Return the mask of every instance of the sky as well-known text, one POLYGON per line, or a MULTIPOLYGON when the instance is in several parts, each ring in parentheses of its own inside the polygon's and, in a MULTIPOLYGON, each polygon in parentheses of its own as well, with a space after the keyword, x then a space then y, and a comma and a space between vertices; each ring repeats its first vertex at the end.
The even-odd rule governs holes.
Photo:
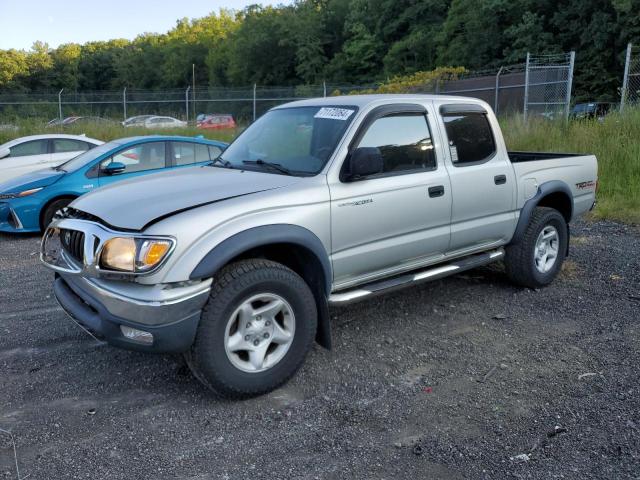
POLYGON ((139 34, 146 32, 162 33, 171 29, 179 18, 199 18, 222 8, 241 9, 250 4, 290 4, 291 0, 270 1, 266 0, 0 0, 0 49, 29 49, 36 40, 47 42, 52 49, 63 43, 84 43, 89 41, 119 38, 133 39, 139 34))

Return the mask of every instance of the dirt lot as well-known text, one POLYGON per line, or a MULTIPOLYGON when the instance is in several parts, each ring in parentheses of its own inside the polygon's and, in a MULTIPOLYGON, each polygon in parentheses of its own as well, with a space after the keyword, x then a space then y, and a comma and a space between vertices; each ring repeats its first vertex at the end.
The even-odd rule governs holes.
MULTIPOLYGON (((536 478, 640 478, 640 232, 635 228, 611 223, 575 224, 571 258, 554 286, 538 291, 515 288, 506 282, 498 268, 486 268, 332 312, 335 348, 330 353, 316 346, 300 373, 286 386, 270 395, 243 402, 222 402, 211 397, 190 374, 180 357, 146 355, 119 350, 92 339, 66 318, 51 296, 52 275, 37 263, 38 237, 0 237, 0 428, 13 433, 21 478, 39 479, 58 478, 336 478, 536 478)), ((0 432, 0 478, 17 478, 10 436, 0 432)))

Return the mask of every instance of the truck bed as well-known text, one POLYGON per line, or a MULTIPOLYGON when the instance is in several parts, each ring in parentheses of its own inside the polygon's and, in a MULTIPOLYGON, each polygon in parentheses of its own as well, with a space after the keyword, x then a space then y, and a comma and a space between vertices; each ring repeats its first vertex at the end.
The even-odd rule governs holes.
POLYGON ((560 181, 570 188, 573 198, 573 217, 578 216, 589 210, 594 205, 597 176, 597 161, 595 155, 556 153, 524 152, 507 152, 518 181, 518 208, 522 208, 527 199, 534 195, 539 185, 552 181, 560 181))
POLYGON ((513 163, 527 162, 531 161, 550 160, 571 157, 585 156, 584 154, 568 153, 535 152, 527 152, 515 151, 513 152, 508 152, 509 159, 513 163))

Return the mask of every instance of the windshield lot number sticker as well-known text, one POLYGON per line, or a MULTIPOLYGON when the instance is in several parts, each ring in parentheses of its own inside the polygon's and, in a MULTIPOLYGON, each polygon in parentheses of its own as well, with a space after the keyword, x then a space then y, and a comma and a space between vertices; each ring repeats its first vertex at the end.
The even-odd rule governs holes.
POLYGON ((348 119, 354 111, 349 109, 336 108, 322 107, 314 116, 314 118, 330 119, 343 121, 348 119))

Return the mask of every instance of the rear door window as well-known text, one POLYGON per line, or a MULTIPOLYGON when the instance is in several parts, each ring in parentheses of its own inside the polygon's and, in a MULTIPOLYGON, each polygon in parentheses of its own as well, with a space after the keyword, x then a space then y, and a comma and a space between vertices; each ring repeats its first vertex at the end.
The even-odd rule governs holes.
POLYGON ((86 151, 90 149, 90 145, 86 142, 70 139, 53 139, 53 153, 61 153, 81 151, 86 151))
POLYGON ((496 146, 491 126, 485 113, 475 112, 459 113, 444 114, 443 119, 445 126, 452 163, 456 166, 460 167, 482 163, 489 160, 496 153, 496 146))
POLYGON ((174 163, 176 166, 187 165, 211 160, 208 146, 203 144, 184 142, 172 142, 173 150, 174 163))

